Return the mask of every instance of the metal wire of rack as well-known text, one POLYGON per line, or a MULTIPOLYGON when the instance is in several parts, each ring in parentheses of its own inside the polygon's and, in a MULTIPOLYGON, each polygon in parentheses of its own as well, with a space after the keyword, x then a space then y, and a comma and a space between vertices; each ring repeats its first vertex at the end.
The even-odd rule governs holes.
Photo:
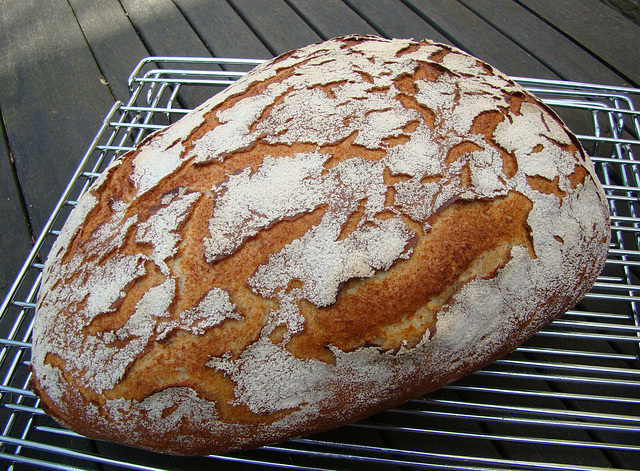
POLYGON ((640 113, 635 107, 640 90, 591 84, 521 78, 514 78, 556 110, 576 133, 595 163, 609 200, 613 239, 605 269, 586 298, 512 354, 450 386, 360 422, 333 431, 243 453, 197 458, 176 458, 138 451, 87 439, 57 426, 38 406, 38 400, 29 389, 30 334, 42 262, 78 198, 109 163, 137 145, 146 135, 179 119, 200 99, 223 89, 261 60, 152 57, 142 61, 129 78, 131 96, 127 103, 113 104, 0 307, 0 464, 8 469, 149 470, 280 468, 295 470, 344 469, 469 469, 569 470, 640 469, 640 161, 635 159, 640 149, 640 113))

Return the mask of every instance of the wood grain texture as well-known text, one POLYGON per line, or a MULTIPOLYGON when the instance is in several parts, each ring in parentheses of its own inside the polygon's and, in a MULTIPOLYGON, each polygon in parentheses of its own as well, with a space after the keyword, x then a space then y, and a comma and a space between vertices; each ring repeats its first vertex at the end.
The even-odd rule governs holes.
POLYGON ((370 25, 341 0, 325 0, 322 4, 322 8, 318 8, 318 3, 312 0, 288 0, 289 4, 323 39, 328 39, 340 36, 354 34, 381 34, 370 25))
POLYGON ((452 42, 426 21, 421 18, 403 3, 399 0, 380 0, 375 2, 371 2, 366 0, 344 0, 348 5, 362 17, 366 19, 382 36, 390 38, 412 38, 417 40, 424 39, 429 39, 448 44, 452 44, 452 42))
POLYGON ((244 20, 270 51, 274 55, 321 41, 323 39, 283 0, 229 0, 230 5, 238 12, 244 20))
POLYGON ((177 7, 171 0, 153 0, 149 1, 135 0, 122 0, 121 3, 150 53, 157 56, 176 56, 207 57, 211 55, 196 33, 177 7))
POLYGON ((6 125, 8 141, 12 150, 17 171, 35 232, 39 233, 87 147, 112 103, 112 98, 86 42, 69 4, 62 0, 43 2, 32 0, 23 2, 5 2, 0 11, 0 55, 3 59, 3 65, 0 69, 0 104, 6 125))
POLYGON ((150 55, 130 20, 120 4, 117 0, 103 0, 99 2, 88 0, 68 0, 71 6, 94 57, 114 98, 123 101, 127 100, 130 92, 127 84, 127 80, 130 73, 140 60, 150 55))
MULTIPOLYGON (((147 50, 154 56, 207 57, 211 57, 211 53, 176 5, 170 0, 122 0, 121 2, 133 24, 138 32, 147 50)), ((179 100, 182 106, 192 108, 198 105, 211 96, 211 91, 194 87, 186 90, 181 90, 179 100)))
POLYGON ((273 57, 268 49, 260 40, 232 7, 224 0, 213 0, 205 2, 198 0, 174 0, 176 4, 212 54, 216 57, 247 58, 267 59, 273 57))
POLYGON ((524 49, 531 52, 537 60, 544 64, 563 80, 586 81, 597 83, 608 83, 616 85, 629 85, 626 81, 595 57, 584 50, 581 46, 565 36, 525 8, 510 0, 460 0, 476 14, 485 20, 510 39, 524 49))
POLYGON ((23 210, 21 199, 21 190, 18 182, 14 177, 14 171, 3 123, 0 118, 0 216, 0 247, 4 248, 0 261, 0 300, 4 299, 11 285, 31 247, 30 241, 31 237, 26 215, 23 210))
POLYGON ((524 5, 529 8, 564 34, 571 38, 610 67, 622 75, 636 87, 640 85, 640 26, 598 0, 567 0, 560 2, 549 0, 518 0, 524 5))

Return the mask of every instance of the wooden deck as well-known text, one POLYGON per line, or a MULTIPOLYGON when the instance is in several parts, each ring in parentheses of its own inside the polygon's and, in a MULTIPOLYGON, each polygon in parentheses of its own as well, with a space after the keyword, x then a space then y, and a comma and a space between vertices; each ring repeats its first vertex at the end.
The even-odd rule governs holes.
POLYGON ((637 87, 640 83, 640 26, 599 0, 287 0, 27 0, 19 1, 1 0, 0 5, 0 113, 0 248, 0 298, 5 294, 29 248, 32 237, 37 236, 113 100, 128 98, 127 76, 140 59, 149 55, 267 58, 293 48, 343 34, 365 33, 391 37, 429 38, 453 44, 485 60, 509 75, 560 79, 637 87))

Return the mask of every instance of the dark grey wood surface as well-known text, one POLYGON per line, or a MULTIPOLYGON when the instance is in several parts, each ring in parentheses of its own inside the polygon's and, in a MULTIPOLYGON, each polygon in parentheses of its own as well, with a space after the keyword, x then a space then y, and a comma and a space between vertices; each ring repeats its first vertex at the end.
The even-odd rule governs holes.
MULTIPOLYGON (((636 87, 640 86, 640 26, 599 0, 165 0, 0 0, 0 249, 0 300, 4 297, 29 250, 34 236, 38 235, 81 158, 114 100, 126 100, 128 93, 127 79, 134 66, 147 55, 265 58, 324 39, 354 33, 399 37, 428 38, 460 47, 510 75, 578 81, 636 87)), ((483 450, 484 454, 497 457, 539 459, 536 448, 483 450)), ((603 467, 611 464, 600 451, 584 455, 583 462, 603 467)), ((194 106, 206 98, 195 94, 181 97, 187 106, 194 106)), ((506 425, 494 425, 504 433, 513 433, 506 425)), ((455 440, 441 444, 455 450, 455 440)))

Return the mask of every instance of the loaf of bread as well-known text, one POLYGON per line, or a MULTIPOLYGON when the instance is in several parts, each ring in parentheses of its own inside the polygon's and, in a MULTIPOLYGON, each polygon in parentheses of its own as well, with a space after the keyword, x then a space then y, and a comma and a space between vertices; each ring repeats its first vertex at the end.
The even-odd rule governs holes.
POLYGON ((44 409, 62 424, 84 435, 164 453, 191 455, 245 449, 333 428, 368 416, 450 383, 511 351, 582 298, 604 265, 609 241, 609 212, 592 164, 575 137, 552 111, 501 72, 458 49, 432 42, 348 36, 301 48, 266 62, 173 125, 154 134, 107 169, 79 201, 51 250, 44 270, 33 331, 32 384, 44 409))

